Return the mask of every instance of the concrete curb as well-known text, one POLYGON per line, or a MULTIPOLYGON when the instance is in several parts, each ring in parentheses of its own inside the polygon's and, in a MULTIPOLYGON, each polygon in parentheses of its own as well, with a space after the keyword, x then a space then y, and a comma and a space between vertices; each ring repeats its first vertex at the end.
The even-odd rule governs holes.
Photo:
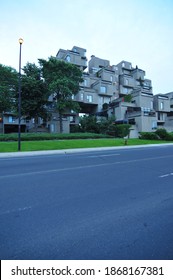
POLYGON ((108 147, 90 148, 86 148, 68 149, 59 150, 37 151, 19 152, 14 152, 0 153, 0 158, 20 157, 33 156, 51 155, 64 154, 69 154, 85 152, 100 151, 116 150, 127 149, 147 148, 154 147, 158 147, 173 146, 173 143, 168 143, 164 144, 150 144, 142 145, 126 146, 108 147))

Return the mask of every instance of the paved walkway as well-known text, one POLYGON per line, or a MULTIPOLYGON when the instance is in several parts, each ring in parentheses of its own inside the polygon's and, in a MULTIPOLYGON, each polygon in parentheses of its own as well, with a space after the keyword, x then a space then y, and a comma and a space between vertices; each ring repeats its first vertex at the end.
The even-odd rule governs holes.
POLYGON ((173 146, 173 143, 168 143, 164 144, 148 144, 144 145, 118 146, 108 147, 90 148, 86 148, 68 149, 59 150, 37 151, 18 152, 14 152, 0 153, 0 158, 18 157, 33 156, 44 155, 63 154, 79 153, 83 152, 102 151, 111 150, 128 149, 133 148, 133 149, 146 147, 160 147, 169 146, 173 146))

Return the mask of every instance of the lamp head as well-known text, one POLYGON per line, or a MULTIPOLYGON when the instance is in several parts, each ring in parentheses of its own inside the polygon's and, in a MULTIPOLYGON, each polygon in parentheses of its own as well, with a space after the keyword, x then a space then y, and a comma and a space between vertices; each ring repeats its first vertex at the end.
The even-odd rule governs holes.
POLYGON ((19 44, 22 44, 23 43, 23 39, 21 38, 19 38, 19 44))

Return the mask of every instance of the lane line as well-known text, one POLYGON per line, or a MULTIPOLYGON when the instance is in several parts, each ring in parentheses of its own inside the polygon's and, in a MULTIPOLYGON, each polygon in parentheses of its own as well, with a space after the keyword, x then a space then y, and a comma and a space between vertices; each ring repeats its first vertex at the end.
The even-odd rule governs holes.
POLYGON ((167 156, 153 157, 148 158, 138 159, 123 161, 118 161, 110 163, 105 163, 95 164, 80 166, 64 168, 60 168, 47 170, 43 170, 37 171, 27 172, 16 174, 14 174, 0 175, 0 179, 10 178, 17 177, 29 176, 33 175, 37 175, 53 173, 67 171, 79 170, 82 169, 99 167, 104 166, 108 166, 120 164, 125 164, 138 162, 149 161, 153 160, 164 159, 173 157, 173 155, 171 155, 167 156))
POLYGON ((117 156, 121 154, 99 154, 101 155, 97 155, 87 156, 87 158, 93 158, 106 157, 117 156))
POLYGON ((15 209, 9 210, 3 211, 5 212, 0 213, 0 217, 2 215, 11 214, 12 213, 24 211, 32 209, 32 207, 30 206, 26 206, 26 207, 15 209))
POLYGON ((173 176, 173 173, 170 173, 162 175, 158 176, 161 178, 170 177, 168 176, 173 176))

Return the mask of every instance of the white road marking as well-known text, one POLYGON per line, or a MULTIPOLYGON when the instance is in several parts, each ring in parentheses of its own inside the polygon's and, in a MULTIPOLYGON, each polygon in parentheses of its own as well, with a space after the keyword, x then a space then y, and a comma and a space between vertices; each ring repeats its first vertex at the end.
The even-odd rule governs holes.
POLYGON ((117 156, 121 154, 99 154, 97 155, 87 156, 88 158, 92 158, 105 157, 117 156))
POLYGON ((26 176, 47 174, 50 173, 54 173, 66 171, 70 171, 83 169, 99 167, 104 166, 108 166, 120 164, 125 164, 139 162, 148 161, 153 160, 164 159, 168 158, 173 157, 173 155, 171 155, 167 156, 153 157, 137 159, 124 161, 117 161, 110 163, 111 162, 106 162, 98 164, 85 165, 81 166, 77 166, 69 167, 46 170, 35 171, 20 173, 16 174, 12 174, 0 175, 0 179, 1 179, 26 176))
POLYGON ((33 207, 29 206, 25 206, 27 207, 20 208, 9 210, 3 211, 5 212, 0 213, 0 215, 11 214, 12 213, 24 211, 29 210, 33 207))
POLYGON ((161 178, 168 177, 169 176, 173 176, 173 173, 167 173, 169 174, 165 174, 158 176, 161 178))

